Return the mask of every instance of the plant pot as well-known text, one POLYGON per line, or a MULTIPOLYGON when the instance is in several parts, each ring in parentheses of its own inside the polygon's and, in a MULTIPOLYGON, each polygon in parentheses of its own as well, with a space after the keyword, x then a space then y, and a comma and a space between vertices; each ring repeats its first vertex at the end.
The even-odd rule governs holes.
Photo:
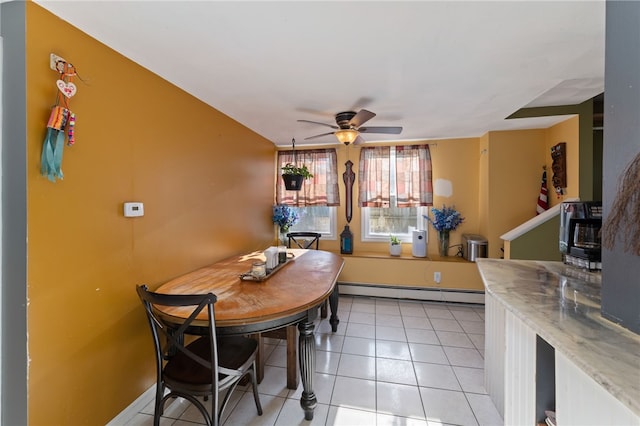
POLYGON ((391 257, 392 256, 400 256, 402 251, 402 246, 399 244, 390 244, 389 248, 391 257))
POLYGON ((304 179, 304 175, 287 174, 283 174, 282 177, 285 184, 286 190, 293 190, 298 191, 301 189, 304 179))

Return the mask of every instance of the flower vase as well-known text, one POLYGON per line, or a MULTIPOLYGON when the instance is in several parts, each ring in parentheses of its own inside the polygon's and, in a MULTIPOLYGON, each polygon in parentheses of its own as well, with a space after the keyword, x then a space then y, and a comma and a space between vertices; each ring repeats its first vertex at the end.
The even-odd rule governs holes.
POLYGON ((287 230, 283 230, 283 228, 280 228, 279 231, 279 240, 278 245, 287 246, 288 246, 288 240, 287 233, 289 232, 287 228, 287 230))
POLYGON ((442 258, 448 256, 449 242, 449 230, 443 230, 438 232, 438 242, 439 254, 442 258))

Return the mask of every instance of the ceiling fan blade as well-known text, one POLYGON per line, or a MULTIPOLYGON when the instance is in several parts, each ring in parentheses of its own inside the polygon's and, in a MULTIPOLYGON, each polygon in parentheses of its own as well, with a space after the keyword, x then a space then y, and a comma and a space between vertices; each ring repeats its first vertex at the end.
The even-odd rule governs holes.
POLYGON ((307 120, 296 120, 299 122, 303 122, 308 123, 321 125, 329 127, 335 129, 340 129, 337 126, 324 123, 320 122, 313 121, 307 120))
POLYGON ((400 134, 404 128, 400 127, 362 127, 364 128, 359 128, 358 131, 364 133, 370 133, 391 134, 400 134))
POLYGON ((376 114, 367 110, 363 109, 362 109, 349 121, 349 125, 353 127, 358 128, 363 124, 372 118, 376 116, 376 114))
POLYGON ((308 140, 317 138, 329 135, 332 135, 336 132, 327 132, 329 133, 325 133, 309 137, 308 137, 303 140, 308 140))
POLYGON ((353 144, 354 145, 358 145, 364 142, 364 140, 359 134, 354 141, 353 144))

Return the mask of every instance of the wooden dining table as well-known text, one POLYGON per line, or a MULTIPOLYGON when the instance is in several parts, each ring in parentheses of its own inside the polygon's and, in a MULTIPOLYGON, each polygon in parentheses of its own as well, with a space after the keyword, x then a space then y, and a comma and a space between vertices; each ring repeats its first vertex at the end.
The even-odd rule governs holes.
MULTIPOLYGON (((169 294, 199 294, 214 293, 218 298, 214 306, 217 333, 227 335, 254 335, 288 326, 298 325, 298 359, 303 390, 300 402, 306 420, 312 420, 317 401, 313 388, 313 376, 315 372, 315 351, 314 322, 318 314, 318 307, 329 298, 331 314, 329 321, 333 331, 337 331, 339 320, 337 314, 338 302, 337 279, 344 265, 343 257, 330 252, 318 250, 288 249, 289 260, 260 281, 246 280, 254 261, 266 259, 261 251, 231 257, 175 278, 159 286, 155 292, 169 294)), ((157 306, 158 310, 168 318, 174 318, 177 324, 189 315, 189 308, 157 306)), ((204 323, 208 320, 204 314, 199 320, 204 323)))

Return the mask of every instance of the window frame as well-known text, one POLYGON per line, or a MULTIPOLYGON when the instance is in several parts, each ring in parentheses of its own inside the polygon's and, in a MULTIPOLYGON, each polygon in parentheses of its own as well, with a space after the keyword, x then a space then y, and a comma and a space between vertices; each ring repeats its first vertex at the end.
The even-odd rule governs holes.
MULTIPOLYGON (((376 233, 372 234, 370 228, 370 213, 372 208, 397 208, 397 196, 396 173, 396 147, 391 145, 389 155, 390 179, 390 205, 393 207, 360 207, 361 227, 361 240, 364 242, 389 242, 389 234, 382 234, 376 233)), ((416 216, 417 218, 415 228, 410 226, 409 232, 400 234, 394 233, 401 242, 408 243, 413 242, 413 230, 427 230, 428 221, 423 216, 428 215, 430 206, 416 206, 416 216)), ((428 243, 428 231, 426 237, 428 243)))

